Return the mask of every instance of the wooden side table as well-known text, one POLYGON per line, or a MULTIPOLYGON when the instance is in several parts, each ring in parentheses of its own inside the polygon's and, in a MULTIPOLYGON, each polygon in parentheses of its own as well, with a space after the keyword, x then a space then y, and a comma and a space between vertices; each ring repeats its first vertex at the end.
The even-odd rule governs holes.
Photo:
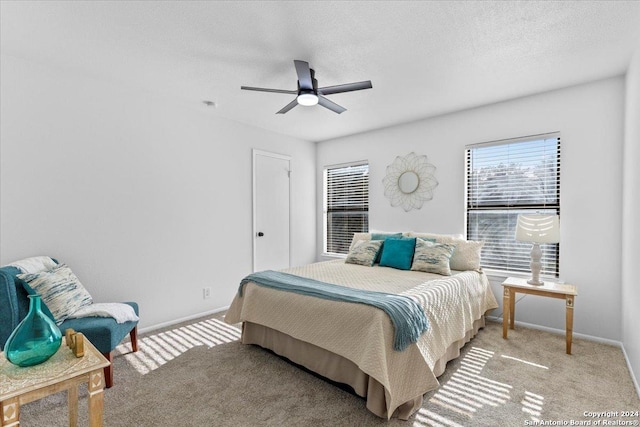
POLYGON ((30 367, 19 367, 9 363, 3 352, 0 352, 0 425, 9 427, 20 426, 20 406, 58 392, 66 390, 68 395, 69 426, 76 427, 78 418, 78 385, 84 382, 88 382, 88 398, 89 426, 94 427, 101 427, 103 423, 103 391, 105 383, 104 368, 109 365, 109 361, 85 338, 84 343, 84 357, 76 358, 72 352, 65 344, 64 340, 58 352, 44 363, 30 367))
POLYGON ((548 297, 566 299, 566 353, 571 354, 573 324, 573 319, 574 299, 577 294, 577 289, 575 285, 563 284, 549 281, 545 281, 543 285, 531 285, 527 283, 527 279, 509 277, 502 283, 503 289, 503 338, 507 340, 508 327, 514 330, 515 308, 515 297, 517 292, 548 297))

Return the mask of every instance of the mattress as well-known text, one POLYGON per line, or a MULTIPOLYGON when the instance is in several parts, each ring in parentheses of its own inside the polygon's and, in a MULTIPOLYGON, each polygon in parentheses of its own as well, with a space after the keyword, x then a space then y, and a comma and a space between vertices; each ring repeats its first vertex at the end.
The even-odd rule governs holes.
MULTIPOLYGON (((347 361, 382 388, 376 392, 383 408, 372 409, 368 401, 367 407, 377 415, 387 418, 395 415, 405 419, 418 408, 423 394, 439 386, 437 376, 443 371, 443 360, 455 353, 477 330, 483 320, 484 313, 498 306, 485 274, 479 271, 454 272, 453 276, 441 276, 422 272, 398 270, 379 266, 369 267, 347 264, 341 259, 286 269, 285 272, 343 286, 410 296, 423 307, 429 323, 429 329, 413 344, 401 352, 393 350, 394 332, 391 320, 383 311, 367 305, 327 300, 263 287, 250 282, 245 285, 243 296, 236 295, 225 317, 228 323, 245 322, 255 334, 255 325, 259 325, 257 338, 245 339, 243 330, 243 342, 259 344, 300 363, 300 352, 306 350, 290 343, 277 350, 272 337, 264 338, 274 330, 280 341, 288 339, 320 349, 347 361)), ((370 397, 366 386, 356 393, 370 397)))

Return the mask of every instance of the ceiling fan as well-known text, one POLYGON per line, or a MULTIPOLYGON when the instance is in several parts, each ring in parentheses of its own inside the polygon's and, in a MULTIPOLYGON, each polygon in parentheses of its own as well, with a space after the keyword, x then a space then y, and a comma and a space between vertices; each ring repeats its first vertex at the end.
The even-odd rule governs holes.
POLYGON ((325 95, 368 89, 372 88, 371 81, 365 81, 318 88, 318 83, 315 77, 315 71, 309 67, 309 63, 304 61, 294 60, 295 67, 298 78, 298 90, 286 90, 241 86, 241 90, 248 90, 279 93, 292 94, 297 95, 295 99, 275 114, 283 114, 289 111, 297 105, 310 106, 318 104, 334 112, 340 114, 347 109, 327 99, 325 95))

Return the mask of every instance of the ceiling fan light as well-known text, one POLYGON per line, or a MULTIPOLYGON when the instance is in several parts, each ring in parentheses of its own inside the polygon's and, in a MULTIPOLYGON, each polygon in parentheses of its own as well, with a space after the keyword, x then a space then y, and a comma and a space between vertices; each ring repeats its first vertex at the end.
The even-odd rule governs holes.
POLYGON ((318 104, 318 96, 313 93, 308 92, 304 93, 301 93, 297 96, 297 100, 298 104, 305 106, 312 106, 318 104))

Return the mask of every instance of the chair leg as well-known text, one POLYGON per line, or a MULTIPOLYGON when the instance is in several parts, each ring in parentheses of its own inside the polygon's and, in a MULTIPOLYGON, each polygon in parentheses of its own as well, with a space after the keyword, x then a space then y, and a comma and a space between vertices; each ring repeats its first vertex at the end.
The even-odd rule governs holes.
POLYGON ((137 334, 137 326, 130 331, 130 338, 133 352, 137 352, 138 351, 137 334))
POLYGON ((113 354, 114 353, 111 352, 107 353, 103 353, 103 356, 110 362, 109 366, 105 367, 104 370, 106 388, 111 388, 113 385, 113 354))

